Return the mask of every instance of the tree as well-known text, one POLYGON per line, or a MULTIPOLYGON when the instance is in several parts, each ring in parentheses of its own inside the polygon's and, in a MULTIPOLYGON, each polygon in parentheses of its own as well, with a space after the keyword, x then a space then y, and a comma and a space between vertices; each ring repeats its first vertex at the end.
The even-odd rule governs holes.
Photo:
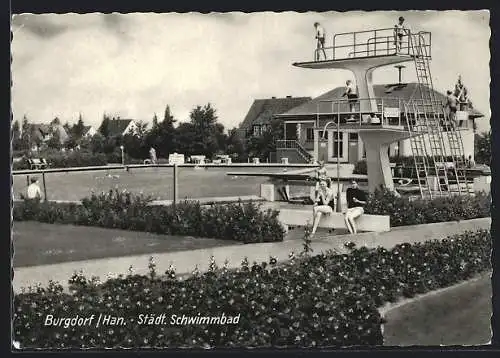
POLYGON ((137 121, 135 130, 132 130, 131 128, 131 134, 134 135, 142 140, 146 135, 148 131, 147 128, 148 124, 142 121, 137 121))
POLYGON ((198 151, 199 147, 196 142, 198 141, 197 135, 193 123, 181 123, 176 130, 177 134, 177 151, 186 155, 196 155, 203 154, 198 151))
POLYGON ((154 129, 158 127, 158 118, 156 113, 154 113, 152 125, 152 129, 154 129))
POLYGON ((50 122, 51 126, 57 126, 61 124, 61 122, 59 118, 57 117, 55 117, 51 122, 51 124, 50 122))
POLYGON ((250 137, 247 141, 247 145, 248 155, 252 157, 257 157, 263 160, 269 158, 270 154, 276 151, 276 140, 283 138, 284 134, 283 126, 280 120, 276 119, 272 119, 270 122, 270 128, 259 136, 257 137, 250 137))
POLYGON ((80 112, 79 117, 79 118, 76 124, 74 124, 69 132, 68 131, 75 141, 75 142, 79 142, 79 140, 83 137, 85 128, 84 122, 81 114, 80 112))
POLYGON ((147 134, 145 140, 147 148, 153 147, 156 149, 158 157, 162 157, 166 158, 170 154, 178 150, 177 141, 177 132, 174 125, 177 122, 171 113, 170 108, 167 104, 165 110, 163 120, 155 126, 153 120, 153 127, 147 134))
POLYGON ((62 148, 60 133, 58 129, 54 129, 52 132, 51 138, 47 141, 47 146, 50 148, 54 149, 58 149, 58 150, 62 148))
POLYGON ((232 128, 234 129, 229 130, 228 137, 226 143, 226 150, 227 154, 231 155, 232 159, 235 161, 243 162, 246 161, 248 156, 246 154, 245 141, 240 135, 237 128, 232 128))
POLYGON ((485 132, 479 134, 475 134, 475 153, 474 157, 476 162, 482 164, 491 165, 491 156, 492 158, 491 149, 492 139, 491 135, 491 131, 485 132))
POLYGON ((110 118, 108 115, 104 114, 103 116, 103 120, 98 130, 99 133, 103 135, 104 138, 108 138, 109 136, 109 123, 111 119, 110 118))
POLYGON ((147 134, 147 124, 141 121, 136 122, 136 126, 135 130, 130 130, 123 138, 123 144, 128 155, 133 158, 142 159, 147 157, 149 149, 146 142, 147 134))
POLYGON ((220 143, 219 142, 221 129, 223 131, 223 126, 217 123, 217 119, 216 110, 209 103, 203 107, 198 106, 193 109, 190 114, 190 120, 191 128, 194 133, 190 136, 193 138, 192 149, 195 153, 191 154, 202 154, 209 158, 211 158, 218 152, 220 143))
POLYGON ((94 153, 103 153, 106 142, 106 138, 99 132, 97 132, 90 140, 89 146, 93 154, 94 153))
POLYGON ((20 150, 24 149, 21 137, 21 130, 20 126, 19 121, 15 120, 12 125, 11 129, 11 133, 12 149, 15 150, 20 150))
POLYGON ((32 127, 30 124, 26 115, 25 116, 24 114, 22 123, 21 140, 21 144, 23 149, 30 150, 32 146, 33 142, 32 140, 33 138, 32 127))

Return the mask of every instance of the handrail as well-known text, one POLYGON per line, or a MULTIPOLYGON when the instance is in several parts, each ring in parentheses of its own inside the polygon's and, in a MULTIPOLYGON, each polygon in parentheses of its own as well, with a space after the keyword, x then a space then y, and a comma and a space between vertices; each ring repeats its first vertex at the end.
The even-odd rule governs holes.
POLYGON ((368 111, 362 110, 360 105, 358 110, 354 112, 348 111, 340 111, 340 105, 349 101, 349 99, 319 100, 317 106, 317 111, 316 116, 319 121, 320 116, 331 115, 336 115, 338 119, 342 115, 351 113, 357 115, 359 119, 354 122, 349 122, 352 124, 356 123, 362 125, 364 120, 363 115, 369 114, 372 119, 371 115, 380 116, 381 124, 384 125, 394 125, 401 126, 401 114, 403 110, 401 98, 393 97, 376 97, 372 98, 358 98, 357 101, 375 101, 377 108, 375 111, 371 110, 368 111), (397 116, 386 116, 385 108, 397 108, 398 112, 397 116), (326 111, 320 112, 319 106, 320 107, 321 103, 331 104, 331 111, 327 112, 326 111), (393 119, 397 117, 397 124, 391 124, 391 119, 393 119), (390 101, 397 102, 391 105, 390 101), (334 109, 336 104, 336 110, 334 109))
POLYGON ((220 164, 208 163, 201 164, 185 163, 183 164, 125 164, 125 166, 121 165, 99 166, 81 167, 59 168, 38 169, 32 170, 26 169, 10 171, 12 176, 19 175, 32 175, 56 173, 78 172, 93 171, 118 170, 119 169, 124 170, 131 169, 154 168, 174 168, 176 165, 178 168, 201 167, 219 168, 238 167, 280 167, 295 166, 300 167, 305 165, 301 164, 263 163, 259 164, 243 163, 220 164))
MULTIPOLYGON (((337 33, 333 37, 331 47, 326 47, 314 50, 314 58, 316 61, 318 51, 324 51, 328 54, 332 49, 332 60, 343 59, 337 56, 336 50, 349 47, 353 48, 350 54, 366 53, 370 54, 371 50, 359 50, 360 47, 367 47, 375 45, 374 51, 376 56, 378 51, 386 51, 389 55, 396 46, 392 46, 390 39, 395 37, 394 28, 382 28, 380 29, 367 30, 352 32, 337 33), (343 45, 339 45, 339 37, 352 36, 352 40, 349 41, 349 44, 343 45), (363 39, 359 41, 359 35, 365 34, 372 33, 375 35, 367 40, 363 39), (378 49, 377 44, 387 44, 387 47, 378 49), (377 41, 378 39, 382 39, 382 41, 377 41)), ((423 48, 429 49, 426 56, 431 56, 431 46, 432 40, 431 33, 427 31, 420 31, 416 33, 412 33, 409 31, 403 36, 408 38, 416 35, 423 38, 428 38, 428 43, 424 42, 423 48)), ((409 44, 407 46, 400 48, 405 52, 398 52, 405 54, 410 52, 409 44)), ((408 42, 412 40, 410 38, 408 42)))
POLYGON ((277 149, 296 149, 298 153, 302 156, 304 160, 309 161, 314 157, 296 140, 276 140, 276 145, 277 149))

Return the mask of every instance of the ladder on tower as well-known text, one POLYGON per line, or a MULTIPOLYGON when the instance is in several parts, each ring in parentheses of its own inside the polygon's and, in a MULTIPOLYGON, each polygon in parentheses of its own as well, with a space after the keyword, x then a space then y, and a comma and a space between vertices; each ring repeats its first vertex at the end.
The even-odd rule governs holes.
POLYGON ((456 165, 463 156, 463 145, 460 132, 456 130, 456 126, 451 126, 445 131, 449 143, 453 165, 453 168, 447 168, 447 159, 445 142, 445 138, 443 134, 443 125, 448 122, 441 103, 436 100, 430 70, 429 57, 427 53, 427 48, 424 37, 419 33, 409 35, 410 43, 411 53, 414 60, 422 104, 416 104, 416 117, 424 121, 427 128, 427 135, 428 141, 424 141, 429 147, 428 153, 431 155, 436 177, 438 190, 435 194, 442 195, 448 195, 452 193, 448 177, 448 170, 452 171, 452 175, 457 182, 458 192, 461 195, 461 188, 464 183, 467 189, 467 181, 464 174, 462 175, 456 165))
POLYGON ((455 169, 453 172, 457 188, 456 192, 460 194, 470 194, 471 192, 468 184, 467 171, 467 165, 463 148, 463 141, 460 132, 456 127, 457 123, 453 122, 449 117, 444 108, 443 107, 443 112, 445 120, 444 123, 445 131, 449 144, 453 165, 455 169))
POLYGON ((424 136, 427 131, 427 126, 417 117, 412 103, 406 101, 404 104, 405 115, 411 148, 414 161, 416 175, 421 197, 423 198, 427 197, 432 198, 432 192, 429 184, 428 171, 429 166, 428 161, 428 156, 424 142, 424 136))

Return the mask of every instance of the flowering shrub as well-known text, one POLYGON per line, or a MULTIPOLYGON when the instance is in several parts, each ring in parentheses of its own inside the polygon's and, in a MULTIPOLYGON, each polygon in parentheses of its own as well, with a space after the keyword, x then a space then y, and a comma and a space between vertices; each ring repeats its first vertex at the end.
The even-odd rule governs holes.
POLYGON ((98 194, 93 194, 89 197, 82 199, 82 205, 50 202, 18 202, 14 204, 13 219, 19 221, 33 220, 42 222, 92 226, 175 235, 184 235, 233 240, 249 243, 283 241, 284 230, 278 219, 278 212, 274 210, 262 211, 257 203, 248 203, 214 204, 210 206, 203 206, 195 201, 185 201, 173 206, 156 206, 150 205, 152 198, 139 194, 132 194, 126 191, 112 190, 98 194))
POLYGON ((20 342, 21 348, 88 348, 121 347, 134 348, 157 347, 297 347, 318 347, 359 345, 370 346, 382 344, 381 319, 378 309, 381 305, 459 282, 491 268, 490 261, 491 239, 489 231, 482 230, 449 237, 442 241, 436 240, 412 245, 406 244, 398 245, 391 250, 358 248, 349 243, 350 253, 342 255, 331 253, 295 258, 292 254, 290 262, 278 266, 274 257, 267 263, 250 265, 245 259, 237 270, 219 269, 212 258, 208 273, 201 274, 197 271, 187 279, 177 278, 172 267, 161 276, 156 273, 154 263, 150 262, 150 274, 146 276, 130 274, 100 283, 94 278, 88 279, 77 273, 70 280, 70 292, 64 292, 61 285, 52 282, 47 288, 37 287, 14 296, 14 339, 20 342), (238 324, 218 325, 201 324, 171 325, 171 315, 197 316, 199 312, 201 316, 239 316, 238 324), (94 314, 93 326, 86 325, 62 327, 46 325, 47 317, 89 317, 94 314), (166 314, 165 324, 146 325, 140 324, 140 314, 158 315, 166 314), (100 314, 123 319, 123 324, 94 326, 100 314))
POLYGON ((410 200, 404 197, 397 197, 390 191, 386 189, 379 189, 370 195, 364 213, 376 215, 390 215, 390 222, 392 227, 399 226, 465 220, 486 217, 490 217, 491 195, 483 193, 476 193, 475 196, 460 196, 440 197, 429 200, 410 200))

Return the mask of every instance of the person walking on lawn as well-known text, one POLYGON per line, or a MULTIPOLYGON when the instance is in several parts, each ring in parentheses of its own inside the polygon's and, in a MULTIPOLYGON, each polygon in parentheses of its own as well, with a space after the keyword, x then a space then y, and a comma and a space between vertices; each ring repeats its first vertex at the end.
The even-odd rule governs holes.
POLYGON ((346 196, 348 207, 344 215, 344 220, 347 228, 351 234, 356 234, 357 230, 355 220, 364 214, 364 206, 367 202, 367 198, 365 192, 359 189, 356 181, 352 181, 351 187, 346 190, 346 196))
POLYGON ((326 180, 321 180, 319 183, 319 189, 315 199, 315 203, 313 207, 313 227, 311 233, 312 238, 314 236, 320 221, 323 214, 325 215, 329 215, 334 212, 333 207, 334 209, 335 203, 334 194, 331 188, 329 188, 326 180))

